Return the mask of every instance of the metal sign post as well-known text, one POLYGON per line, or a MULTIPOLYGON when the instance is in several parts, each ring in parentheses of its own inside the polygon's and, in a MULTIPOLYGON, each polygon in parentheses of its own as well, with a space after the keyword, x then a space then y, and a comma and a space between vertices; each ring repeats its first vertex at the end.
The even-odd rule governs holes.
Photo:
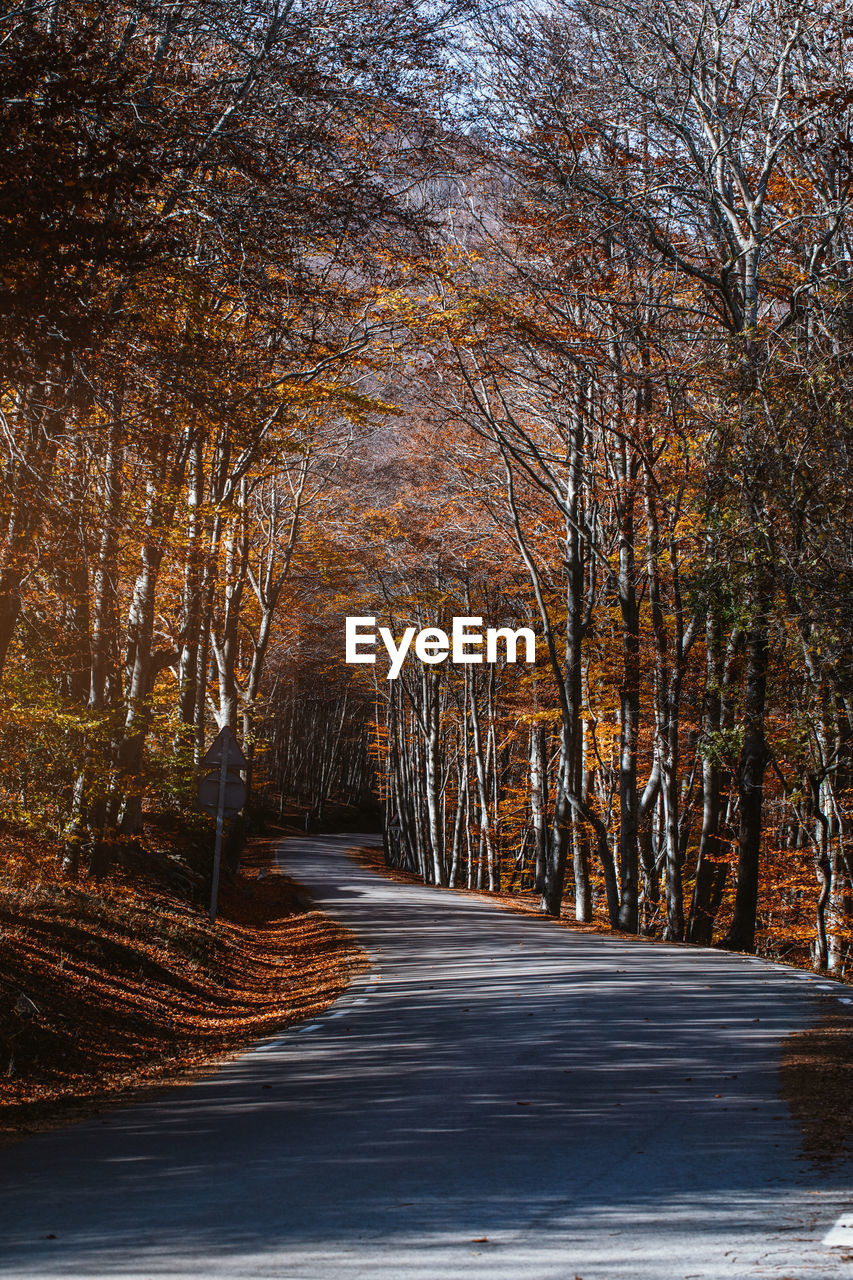
POLYGON ((224 822, 226 816, 233 816, 244 806, 246 799, 246 787, 238 772, 248 768, 248 763, 230 727, 224 726, 200 762, 202 767, 219 766, 204 775, 198 785, 199 806, 216 818, 216 824, 211 891, 210 914, 211 924, 216 920, 224 822))

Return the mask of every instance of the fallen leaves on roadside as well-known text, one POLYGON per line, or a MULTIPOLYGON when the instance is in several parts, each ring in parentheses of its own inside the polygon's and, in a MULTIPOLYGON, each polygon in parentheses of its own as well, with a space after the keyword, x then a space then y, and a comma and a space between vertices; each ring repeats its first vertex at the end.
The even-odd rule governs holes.
POLYGON ((223 889, 219 921, 211 927, 205 910, 153 890, 121 884, 72 885, 48 878, 25 886, 0 882, 0 1069, 0 1096, 3 1105, 0 1142, 99 1111, 109 1101, 124 1101, 141 1086, 190 1079, 247 1044, 321 1012, 348 986, 352 973, 365 967, 365 958, 347 929, 311 908, 304 891, 282 876, 270 873, 272 841, 255 840, 246 853, 243 873, 223 889))
POLYGON ((801 1130, 804 1155, 820 1163, 847 1158, 853 1145, 853 1012, 841 1008, 833 998, 822 999, 823 1013, 819 1024, 787 1038, 781 1069, 782 1092, 801 1130))

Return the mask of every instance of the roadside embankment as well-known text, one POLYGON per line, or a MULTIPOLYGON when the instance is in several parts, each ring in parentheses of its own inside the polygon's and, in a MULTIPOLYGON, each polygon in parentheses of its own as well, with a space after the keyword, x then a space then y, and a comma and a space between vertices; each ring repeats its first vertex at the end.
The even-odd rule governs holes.
POLYGON ((284 835, 249 842, 239 874, 223 886, 218 923, 211 927, 203 904, 190 905, 164 889, 115 876, 99 883, 61 881, 52 861, 31 843, 24 858, 7 831, 0 842, 0 1143, 95 1113, 108 1105, 127 1102, 151 1086, 183 1083, 252 1042, 320 1012, 336 999, 366 960, 348 930, 314 909, 301 888, 275 872, 271 848, 284 835))

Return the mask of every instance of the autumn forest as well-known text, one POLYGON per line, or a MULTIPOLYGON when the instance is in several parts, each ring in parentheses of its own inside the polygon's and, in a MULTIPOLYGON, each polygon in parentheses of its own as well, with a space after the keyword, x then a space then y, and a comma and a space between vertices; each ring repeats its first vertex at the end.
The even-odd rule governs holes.
POLYGON ((4 825, 48 846, 62 880, 88 886, 156 864, 191 896, 200 873, 159 851, 150 822, 171 813, 205 836, 195 797, 198 762, 219 727, 232 727, 248 759, 249 803, 231 830, 231 846, 287 811, 383 832, 386 861, 433 884, 532 894, 544 913, 675 941, 720 945, 847 975, 853 962, 853 27, 845 0, 439 0, 20 0, 1 11, 0 296, 0 800, 4 825), (537 634, 536 663, 405 662, 394 680, 381 650, 374 665, 344 662, 345 617, 371 617, 394 630, 450 627, 454 616, 537 634))

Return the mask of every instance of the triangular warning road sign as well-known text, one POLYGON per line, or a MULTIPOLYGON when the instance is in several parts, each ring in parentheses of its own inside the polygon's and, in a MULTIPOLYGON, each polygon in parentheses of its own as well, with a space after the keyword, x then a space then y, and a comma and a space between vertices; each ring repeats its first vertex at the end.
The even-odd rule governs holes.
POLYGON ((236 771, 248 769, 248 762, 230 727, 226 725, 220 731, 199 763, 201 767, 208 768, 222 764, 223 753, 227 753, 226 767, 236 771))

